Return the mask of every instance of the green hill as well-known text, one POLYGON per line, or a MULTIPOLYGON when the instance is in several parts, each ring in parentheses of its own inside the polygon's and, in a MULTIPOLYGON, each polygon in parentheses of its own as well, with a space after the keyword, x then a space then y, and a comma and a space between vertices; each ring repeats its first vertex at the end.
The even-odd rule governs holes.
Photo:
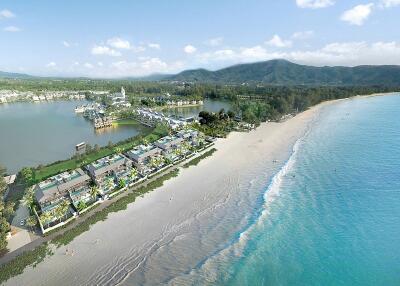
POLYGON ((345 67, 340 66, 334 67, 319 67, 296 64, 285 60, 272 60, 261 62, 236 65, 215 71, 211 71, 203 69, 190 70, 184 71, 176 75, 164 78, 165 80, 172 81, 201 82, 230 83, 260 83, 276 85, 373 85, 400 86, 400 66, 389 65, 383 66, 367 66, 345 67))

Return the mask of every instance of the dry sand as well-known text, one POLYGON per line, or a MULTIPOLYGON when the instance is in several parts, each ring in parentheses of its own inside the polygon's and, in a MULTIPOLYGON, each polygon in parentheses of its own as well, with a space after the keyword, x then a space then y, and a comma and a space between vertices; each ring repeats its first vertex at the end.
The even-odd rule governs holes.
POLYGON ((225 247, 228 241, 236 239, 235 234, 246 226, 249 220, 248 212, 257 206, 257 201, 271 178, 290 156, 295 142, 303 136, 314 119, 316 119, 324 103, 302 113, 282 123, 265 123, 249 133, 231 133, 228 138, 218 140, 215 146, 218 150, 213 156, 203 160, 196 166, 181 170, 179 176, 168 181, 160 188, 146 195, 129 206, 127 210, 111 214, 106 221, 97 223, 88 231, 78 237, 66 247, 62 247, 56 250, 54 255, 47 258, 35 268, 27 268, 24 273, 7 281, 6 285, 113 285, 117 284, 136 285, 166 283, 175 284, 174 279, 184 273, 188 273, 213 253, 217 252, 225 247), (74 255, 65 256, 66 248, 74 251, 74 255))

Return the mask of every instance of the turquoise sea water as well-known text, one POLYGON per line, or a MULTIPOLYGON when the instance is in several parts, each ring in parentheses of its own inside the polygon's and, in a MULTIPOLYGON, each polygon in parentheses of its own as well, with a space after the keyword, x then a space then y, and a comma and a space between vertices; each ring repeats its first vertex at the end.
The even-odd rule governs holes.
POLYGON ((324 108, 321 117, 313 124, 313 128, 295 147, 295 152, 284 168, 275 177, 266 191, 262 205, 255 216, 254 223, 241 233, 237 247, 241 255, 224 259, 230 262, 219 270, 221 277, 218 285, 400 285, 400 95, 349 100, 324 108))

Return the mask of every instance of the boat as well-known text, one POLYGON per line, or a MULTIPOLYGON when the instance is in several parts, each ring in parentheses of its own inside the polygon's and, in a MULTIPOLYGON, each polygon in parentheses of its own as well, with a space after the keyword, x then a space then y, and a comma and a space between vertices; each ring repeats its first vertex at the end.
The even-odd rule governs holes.
POLYGON ((83 106, 77 106, 75 109, 75 113, 83 113, 85 111, 85 107, 83 106))

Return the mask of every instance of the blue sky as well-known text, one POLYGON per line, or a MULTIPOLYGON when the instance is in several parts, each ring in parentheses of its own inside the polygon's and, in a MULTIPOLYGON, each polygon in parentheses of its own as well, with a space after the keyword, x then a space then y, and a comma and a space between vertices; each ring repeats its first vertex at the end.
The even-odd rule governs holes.
POLYGON ((226 0, 203 0, 199 1, 177 0, 138 0, 134 1, 120 0, 109 1, 101 0, 70 1, 30 0, 1 0, 0 5, 0 70, 46 75, 105 77, 139 76, 154 73, 174 73, 185 69, 203 67, 209 69, 216 69, 238 63, 283 58, 302 64, 323 65, 400 64, 400 0, 226 0))

